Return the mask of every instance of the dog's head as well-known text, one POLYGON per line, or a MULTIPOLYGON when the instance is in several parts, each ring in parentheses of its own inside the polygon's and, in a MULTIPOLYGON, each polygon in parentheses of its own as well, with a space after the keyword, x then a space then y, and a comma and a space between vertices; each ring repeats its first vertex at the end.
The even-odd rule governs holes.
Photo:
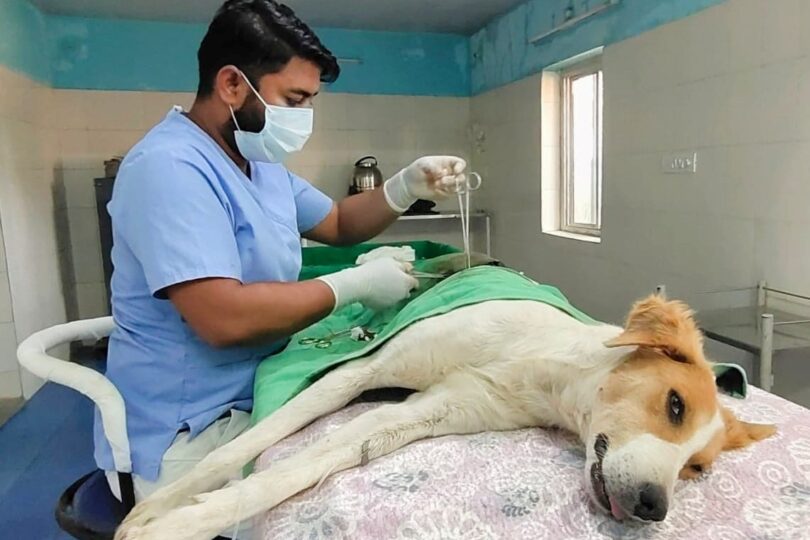
POLYGON ((652 296, 634 305, 622 334, 606 343, 607 347, 628 347, 628 353, 621 365, 612 371, 599 391, 593 413, 587 449, 586 484, 593 501, 618 519, 631 518, 646 521, 661 521, 666 517, 677 478, 694 478, 707 471, 720 451, 741 448, 775 433, 775 426, 749 424, 738 420, 719 404, 713 372, 703 353, 702 338, 689 310, 683 303, 652 296))

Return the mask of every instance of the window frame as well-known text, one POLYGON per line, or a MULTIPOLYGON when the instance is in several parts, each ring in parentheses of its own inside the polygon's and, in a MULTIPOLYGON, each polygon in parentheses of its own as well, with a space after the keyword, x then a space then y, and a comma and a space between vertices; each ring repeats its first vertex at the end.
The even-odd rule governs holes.
POLYGON ((603 158, 604 120, 604 76, 600 54, 559 70, 560 108, 560 188, 559 230, 563 232, 592 237, 601 237, 602 214, 603 158), (596 178, 592 180, 592 210, 596 218, 596 224, 577 223, 574 218, 575 207, 574 200, 573 165, 571 157, 573 104, 571 90, 573 82, 580 78, 595 75, 598 89, 598 101, 594 113, 596 117, 596 146, 598 150, 594 170, 596 178))

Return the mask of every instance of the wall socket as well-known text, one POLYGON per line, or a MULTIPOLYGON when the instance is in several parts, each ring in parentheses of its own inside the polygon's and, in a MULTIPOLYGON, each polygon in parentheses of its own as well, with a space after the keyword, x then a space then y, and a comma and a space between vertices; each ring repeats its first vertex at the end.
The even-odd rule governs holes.
POLYGON ((697 152, 691 153, 669 153, 664 155, 661 166, 662 168, 662 172, 668 174, 692 174, 696 172, 697 160, 697 152))

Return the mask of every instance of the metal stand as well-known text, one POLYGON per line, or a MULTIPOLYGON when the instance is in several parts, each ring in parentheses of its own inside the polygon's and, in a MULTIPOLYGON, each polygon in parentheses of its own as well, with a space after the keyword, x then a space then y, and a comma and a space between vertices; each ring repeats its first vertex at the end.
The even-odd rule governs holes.
MULTIPOLYGON (((749 307, 721 309, 698 314, 700 328, 708 338, 753 354, 753 378, 759 387, 766 391, 771 391, 775 379, 773 365, 775 355, 781 351, 810 348, 810 332, 801 328, 810 325, 810 319, 793 312, 787 312, 769 299, 769 293, 806 302, 810 301, 810 296, 770 287, 764 280, 756 284, 756 305, 749 307)), ((719 291, 707 291, 706 293, 724 293, 741 291, 753 291, 752 287, 719 291)), ((655 290, 660 295, 666 288, 660 284, 655 290)))
POLYGON ((761 341, 759 363, 759 386, 764 390, 769 392, 772 387, 774 379, 772 370, 773 354, 774 315, 770 314, 762 314, 761 319, 761 333, 760 337, 761 341))
MULTIPOLYGON (((454 212, 444 212, 432 214, 418 214, 404 215, 399 218, 399 221, 421 221, 444 220, 450 219, 453 220, 461 220, 461 214, 454 212)), ((485 223, 485 229, 486 251, 487 256, 492 256, 491 221, 491 216, 486 212, 481 211, 471 212, 470 217, 473 219, 483 219, 485 223)))

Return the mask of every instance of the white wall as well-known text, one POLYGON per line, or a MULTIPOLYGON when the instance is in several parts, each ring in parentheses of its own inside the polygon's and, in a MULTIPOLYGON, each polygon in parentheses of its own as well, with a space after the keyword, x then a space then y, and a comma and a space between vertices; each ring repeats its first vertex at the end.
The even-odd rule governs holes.
POLYGON ((2 225, 2 239, 0 263, 0 397, 30 396, 41 384, 26 372, 20 374, 15 353, 17 341, 42 328, 65 321, 64 299, 58 264, 54 199, 54 133, 50 125, 50 89, 8 69, 0 67, 0 221, 2 225))
MULTIPOLYGON (((810 18, 810 1, 781 0, 778 7, 756 0, 732 0, 605 49, 603 61, 605 81, 605 148, 603 236, 601 245, 543 235, 540 226, 540 172, 547 164, 540 163, 541 136, 540 131, 541 94, 540 77, 531 77, 472 99, 471 121, 486 130, 484 152, 474 154, 474 165, 487 176, 486 202, 495 214, 495 244, 497 256, 539 279, 560 286, 574 302, 596 317, 620 323, 633 300, 651 291, 657 283, 666 283, 671 295, 683 298, 699 309, 727 301, 704 293, 713 289, 751 286, 763 278, 781 287, 810 293, 810 211, 810 34, 801 28, 810 18), (688 176, 661 174, 662 154, 679 150, 698 151, 698 173, 688 176)), ((810 367, 792 358, 778 360, 775 391, 810 406, 810 367)), ((712 346, 711 351, 723 357, 737 357, 725 349, 712 346)))

